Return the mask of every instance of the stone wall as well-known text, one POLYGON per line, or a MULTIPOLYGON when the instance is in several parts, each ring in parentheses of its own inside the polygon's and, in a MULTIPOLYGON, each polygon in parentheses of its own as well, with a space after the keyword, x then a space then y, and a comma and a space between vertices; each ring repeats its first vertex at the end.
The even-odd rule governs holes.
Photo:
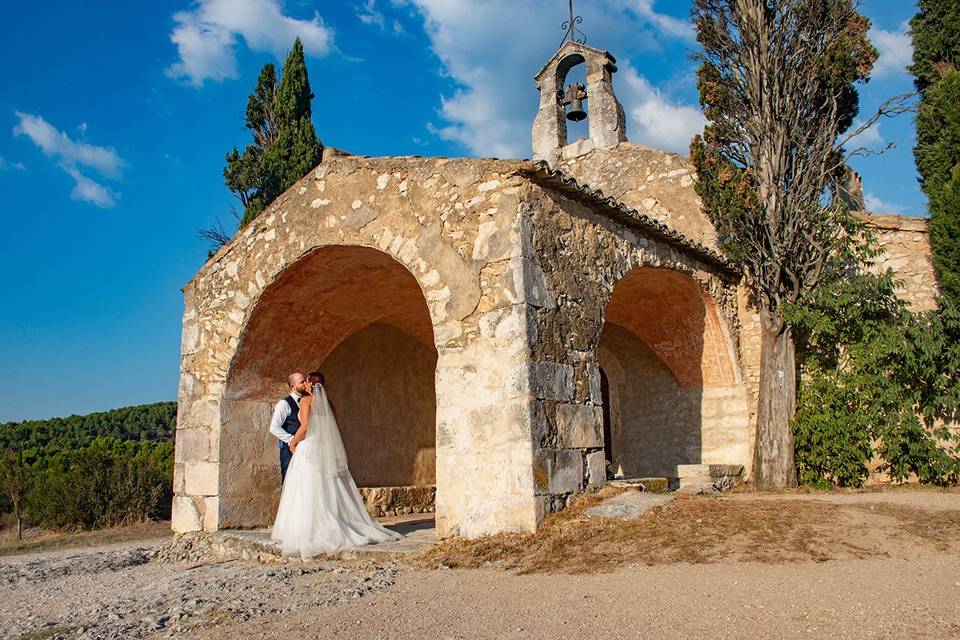
POLYGON ((662 151, 626 142, 608 150, 594 150, 592 145, 572 144, 562 150, 562 160, 556 164, 556 169, 648 216, 669 226, 692 240, 716 249, 716 233, 712 225, 701 212, 701 201, 693 189, 694 173, 686 157, 679 154, 662 151))
POLYGON ((867 225, 876 232, 878 241, 884 250, 875 266, 878 273, 892 268, 899 282, 898 295, 910 304, 915 311, 935 309, 938 289, 937 277, 933 266, 926 219, 914 217, 892 215, 864 214, 867 225))
MULTIPOLYGON (((691 239, 716 249, 716 231, 701 210, 701 202, 693 187, 695 174, 686 157, 627 142, 606 150, 597 150, 586 141, 569 145, 561 150, 560 158, 555 164, 557 169, 678 231, 691 239)), ((900 281, 899 294, 915 311, 935 308, 937 281, 931 258, 926 219, 914 217, 863 213, 870 227, 874 229, 884 252, 874 267, 879 272, 891 267, 900 281)), ((750 304, 747 289, 741 283, 738 295, 738 353, 743 382, 748 392, 749 433, 756 429, 756 400, 759 388, 760 336, 759 316, 750 304)), ((749 456, 752 460, 753 436, 749 440, 749 456)))
POLYGON ((435 428, 436 422, 436 397, 434 379, 437 357, 436 352, 400 329, 388 324, 377 323, 362 329, 337 346, 320 368, 325 373, 327 393, 335 410, 353 478, 359 487, 387 487, 411 485, 434 485, 436 472, 435 428))

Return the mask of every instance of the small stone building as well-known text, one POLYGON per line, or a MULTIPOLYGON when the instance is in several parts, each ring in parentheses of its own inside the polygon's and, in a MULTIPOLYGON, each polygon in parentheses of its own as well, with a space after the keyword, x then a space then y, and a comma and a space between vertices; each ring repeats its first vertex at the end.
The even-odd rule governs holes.
MULTIPOLYGON (((535 529, 546 513, 562 508, 573 495, 606 482, 606 460, 626 475, 678 478, 678 466, 689 464, 751 465, 758 375, 759 326, 738 276, 717 251, 715 232, 702 213, 686 158, 626 142, 625 115, 613 92, 614 58, 606 52, 568 41, 536 77, 542 104, 533 126, 533 161, 403 157, 371 158, 328 152, 323 161, 212 257, 185 288, 172 525, 176 532, 270 526, 280 492, 276 442, 267 430, 273 405, 284 393, 289 371, 323 369, 356 480, 369 496, 380 488, 418 487, 435 495, 437 533, 440 537, 535 529), (562 91, 568 71, 584 63, 590 138, 568 144, 562 91)), ((931 307, 935 289, 924 220, 873 215, 888 255, 915 307, 931 307)))

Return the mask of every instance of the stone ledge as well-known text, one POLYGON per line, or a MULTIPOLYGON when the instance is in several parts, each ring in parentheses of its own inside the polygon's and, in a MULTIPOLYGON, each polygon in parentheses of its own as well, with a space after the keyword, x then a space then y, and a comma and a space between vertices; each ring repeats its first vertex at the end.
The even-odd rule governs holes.
POLYGON ((913 216, 906 216, 895 214, 880 214, 869 212, 856 213, 868 226, 883 230, 908 231, 922 233, 928 233, 927 219, 913 216))
POLYGON ((664 477, 644 477, 642 478, 625 478, 608 481, 607 484, 614 487, 628 488, 650 493, 664 494, 669 492, 669 480, 664 477))
POLYGON ((359 487, 359 491, 369 513, 373 517, 395 516, 422 513, 433 513, 435 509, 436 486, 428 486, 359 487))

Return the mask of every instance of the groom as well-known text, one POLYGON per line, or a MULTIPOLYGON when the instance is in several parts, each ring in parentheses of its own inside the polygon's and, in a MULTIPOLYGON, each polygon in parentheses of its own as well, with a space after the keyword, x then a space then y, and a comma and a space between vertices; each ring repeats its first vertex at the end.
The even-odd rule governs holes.
POLYGON ((308 394, 308 382, 301 372, 293 372, 288 377, 290 393, 279 401, 275 406, 270 426, 270 433, 278 438, 280 449, 279 458, 280 462, 281 482, 284 480, 292 455, 289 443, 300 427, 299 414, 299 405, 302 397, 308 394))

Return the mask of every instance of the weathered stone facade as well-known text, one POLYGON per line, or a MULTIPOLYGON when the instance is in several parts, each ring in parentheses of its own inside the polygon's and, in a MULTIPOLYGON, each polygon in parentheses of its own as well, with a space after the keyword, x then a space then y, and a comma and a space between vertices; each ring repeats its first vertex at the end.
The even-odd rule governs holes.
MULTIPOLYGON (((607 460, 631 476, 679 477, 683 465, 742 465, 750 474, 759 355, 759 324, 737 275, 716 252, 716 233, 701 212, 686 158, 627 143, 610 78, 615 68, 609 54, 568 42, 538 77, 544 97, 534 130, 535 152, 550 163, 470 159, 372 158, 330 154, 215 255, 185 288, 172 527, 178 532, 270 525, 280 492, 276 442, 267 431, 272 406, 282 395, 290 371, 322 368, 341 424, 353 474, 379 512, 420 512, 435 508, 438 536, 473 536, 505 530, 529 530, 577 493, 605 483, 607 460), (566 131, 542 128, 563 114, 554 102, 570 64, 587 63, 592 139, 563 146, 566 131), (418 496, 413 506, 396 502, 404 496, 418 496)), ((875 219, 913 303, 922 308, 932 301, 932 272, 922 224, 885 217, 875 219)))

